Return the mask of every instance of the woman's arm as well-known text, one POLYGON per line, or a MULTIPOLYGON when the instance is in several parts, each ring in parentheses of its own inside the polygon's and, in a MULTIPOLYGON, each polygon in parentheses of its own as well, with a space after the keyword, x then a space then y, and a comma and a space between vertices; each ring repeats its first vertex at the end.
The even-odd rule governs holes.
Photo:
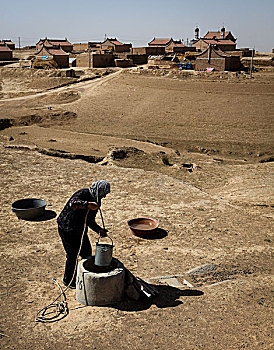
POLYGON ((73 198, 69 203, 70 208, 75 209, 84 209, 97 210, 99 207, 97 203, 93 202, 84 201, 78 198, 73 198))

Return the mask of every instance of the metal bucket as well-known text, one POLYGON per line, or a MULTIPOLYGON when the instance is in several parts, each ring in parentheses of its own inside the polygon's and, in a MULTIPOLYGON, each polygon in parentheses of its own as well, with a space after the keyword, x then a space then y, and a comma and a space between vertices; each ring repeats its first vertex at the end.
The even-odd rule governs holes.
POLYGON ((94 264, 97 266, 105 267, 110 266, 112 261, 113 243, 112 239, 108 236, 111 240, 111 244, 101 243, 99 243, 100 237, 97 243, 96 244, 95 259, 94 264))

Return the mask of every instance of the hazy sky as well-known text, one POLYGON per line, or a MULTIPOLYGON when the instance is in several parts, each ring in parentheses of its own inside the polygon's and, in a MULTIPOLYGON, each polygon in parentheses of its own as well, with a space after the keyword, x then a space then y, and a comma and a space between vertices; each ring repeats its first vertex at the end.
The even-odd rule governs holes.
POLYGON ((155 37, 172 37, 176 39, 191 40, 194 36, 194 29, 198 24, 201 37, 209 30, 219 30, 223 25, 237 37, 237 47, 250 47, 260 51, 271 51, 274 46, 274 0, 168 0, 105 0, 101 1, 67 0, 48 0, 44 1, 32 0, 0 0, 0 39, 12 39, 18 47, 18 36, 21 41, 21 46, 34 44, 41 38, 47 37, 52 38, 68 38, 71 42, 104 41, 105 34, 109 37, 115 37, 123 42, 130 42, 135 46, 144 46, 155 37))

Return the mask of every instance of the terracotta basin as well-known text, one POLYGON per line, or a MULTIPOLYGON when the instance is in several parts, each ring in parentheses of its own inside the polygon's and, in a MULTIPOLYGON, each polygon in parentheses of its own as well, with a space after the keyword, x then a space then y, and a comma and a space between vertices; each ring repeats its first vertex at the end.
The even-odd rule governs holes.
POLYGON ((127 223, 133 234, 140 237, 150 236, 154 234, 159 225, 159 221, 155 219, 151 218, 143 217, 139 217, 141 218, 135 218, 127 221, 127 223))

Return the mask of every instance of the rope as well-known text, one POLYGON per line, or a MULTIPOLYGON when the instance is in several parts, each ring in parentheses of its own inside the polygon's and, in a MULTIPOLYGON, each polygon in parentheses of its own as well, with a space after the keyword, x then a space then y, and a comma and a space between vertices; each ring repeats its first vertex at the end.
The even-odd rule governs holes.
POLYGON ((64 290, 62 288, 56 279, 52 277, 52 281, 57 284, 57 285, 60 290, 60 294, 49 304, 38 311, 35 317, 35 322, 49 323, 56 322, 66 317, 69 313, 68 303, 67 302, 65 293, 70 286, 74 278, 76 272, 77 266, 78 257, 79 257, 82 246, 84 234, 87 226, 87 217, 90 209, 88 209, 85 217, 84 226, 79 249, 77 255, 73 275, 71 280, 64 290), (55 309, 55 313, 53 310, 51 309, 55 309), (61 300, 57 299, 61 298, 61 300), (51 316, 49 315, 54 314, 51 316))
POLYGON ((100 207, 99 206, 99 210, 101 218, 102 224, 105 231, 105 226, 103 217, 102 212, 100 207))

